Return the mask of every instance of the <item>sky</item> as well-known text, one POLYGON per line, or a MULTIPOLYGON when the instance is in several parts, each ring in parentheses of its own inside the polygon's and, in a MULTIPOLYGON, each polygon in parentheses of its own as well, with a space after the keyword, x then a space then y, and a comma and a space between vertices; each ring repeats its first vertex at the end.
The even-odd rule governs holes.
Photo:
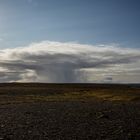
POLYGON ((0 0, 0 82, 33 82, 31 81, 40 82, 97 82, 138 83, 140 82, 140 14, 140 0, 0 0))

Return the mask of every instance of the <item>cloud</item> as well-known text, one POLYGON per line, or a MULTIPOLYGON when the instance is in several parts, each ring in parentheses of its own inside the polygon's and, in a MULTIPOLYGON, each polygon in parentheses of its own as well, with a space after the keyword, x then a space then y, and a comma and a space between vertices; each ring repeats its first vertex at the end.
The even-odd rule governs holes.
POLYGON ((66 43, 58 42, 44 41, 39 43, 33 43, 29 45, 24 47, 8 49, 0 50, 0 82, 68 82, 107 82, 105 81, 114 82, 140 82, 140 49, 124 48, 113 46, 108 46, 104 45, 98 46, 74 43, 66 43))

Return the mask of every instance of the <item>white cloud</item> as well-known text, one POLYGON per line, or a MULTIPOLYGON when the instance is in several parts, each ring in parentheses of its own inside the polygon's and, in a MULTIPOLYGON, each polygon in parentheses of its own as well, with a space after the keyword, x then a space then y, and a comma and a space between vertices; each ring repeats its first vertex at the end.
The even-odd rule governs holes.
POLYGON ((29 46, 11 49, 5 49, 0 51, 0 82, 8 82, 12 81, 21 82, 140 82, 140 49, 125 48, 110 46, 101 45, 101 46, 86 45, 75 43, 64 43, 58 42, 42 41, 44 42, 30 44, 29 46))

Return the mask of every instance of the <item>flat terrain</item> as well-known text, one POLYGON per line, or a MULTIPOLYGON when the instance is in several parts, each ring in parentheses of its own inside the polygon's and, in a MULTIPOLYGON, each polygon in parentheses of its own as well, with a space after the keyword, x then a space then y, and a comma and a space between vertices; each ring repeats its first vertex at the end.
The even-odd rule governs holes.
POLYGON ((24 83, 13 83, 9 84, 0 84, 0 140, 48 140, 75 140, 79 139, 92 140, 140 140, 140 85, 136 85, 98 84, 46 84, 32 83, 28 84, 24 83))

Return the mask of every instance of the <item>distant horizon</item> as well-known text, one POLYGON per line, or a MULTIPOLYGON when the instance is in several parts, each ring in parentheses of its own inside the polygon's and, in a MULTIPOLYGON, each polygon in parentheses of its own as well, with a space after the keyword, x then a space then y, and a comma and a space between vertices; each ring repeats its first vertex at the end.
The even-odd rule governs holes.
POLYGON ((49 83, 45 82, 7 82, 3 83, 1 82, 0 84, 59 84, 57 85, 61 84, 59 85, 64 84, 93 84, 97 85, 95 84, 100 85, 134 85, 132 84, 136 85, 140 85, 140 83, 93 83, 95 82, 91 83, 93 82, 89 83, 85 82, 87 83, 65 83, 67 82, 63 83, 56 83, 52 82, 52 83, 47 82, 49 83))

